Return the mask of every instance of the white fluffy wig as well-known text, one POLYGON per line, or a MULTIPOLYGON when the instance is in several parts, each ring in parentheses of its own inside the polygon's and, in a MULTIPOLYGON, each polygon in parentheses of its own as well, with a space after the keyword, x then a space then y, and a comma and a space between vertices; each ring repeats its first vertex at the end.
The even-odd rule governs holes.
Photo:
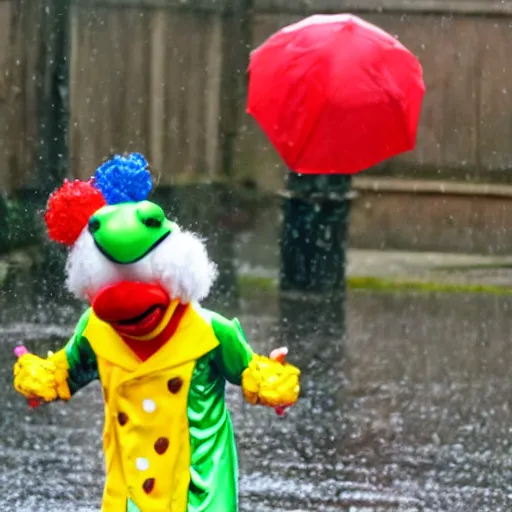
POLYGON ((193 233, 176 229, 163 241, 140 261, 130 264, 117 264, 106 258, 96 246, 90 233, 84 229, 70 251, 67 262, 67 287, 78 299, 87 299, 93 296, 104 287, 125 280, 160 284, 169 294, 171 300, 178 299, 183 303, 198 302, 207 296, 217 276, 217 267, 209 258, 203 241, 193 233))

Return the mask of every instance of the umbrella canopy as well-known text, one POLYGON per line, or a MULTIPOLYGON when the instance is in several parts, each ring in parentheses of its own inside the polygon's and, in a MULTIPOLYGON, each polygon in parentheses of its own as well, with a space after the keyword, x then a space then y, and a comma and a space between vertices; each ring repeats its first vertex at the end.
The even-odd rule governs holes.
POLYGON ((425 90, 420 63, 406 48, 393 37, 379 28, 352 15, 315 15, 280 30, 252 52, 249 69, 249 90, 247 112, 254 117, 290 169, 299 173, 325 173, 354 174, 395 155, 414 148, 422 101, 425 90))

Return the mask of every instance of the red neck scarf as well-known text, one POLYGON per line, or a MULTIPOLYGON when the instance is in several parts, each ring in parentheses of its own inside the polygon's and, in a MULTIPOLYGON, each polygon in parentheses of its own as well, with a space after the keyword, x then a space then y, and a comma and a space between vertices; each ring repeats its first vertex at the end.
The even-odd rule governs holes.
POLYGON ((159 350, 166 342, 170 341, 170 339, 176 331, 182 318, 187 306, 180 303, 177 306, 166 326, 161 333, 154 338, 149 340, 144 340, 134 339, 120 333, 118 333, 127 345, 137 356, 141 361, 145 361, 159 350))

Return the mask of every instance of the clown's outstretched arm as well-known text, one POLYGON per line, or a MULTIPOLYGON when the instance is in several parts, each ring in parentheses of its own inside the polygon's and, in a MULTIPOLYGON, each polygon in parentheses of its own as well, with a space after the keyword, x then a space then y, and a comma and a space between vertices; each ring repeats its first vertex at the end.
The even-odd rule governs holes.
POLYGON ((45 403, 60 399, 69 400, 72 395, 90 382, 98 378, 97 360, 87 339, 82 335, 88 322, 90 311, 89 308, 81 317, 70 340, 62 349, 46 358, 41 358, 34 354, 28 353, 20 356, 14 366, 14 388, 29 400, 37 399, 45 403))
POLYGON ((300 390, 300 370, 294 366, 285 362, 283 352, 277 352, 269 357, 255 354, 248 343, 238 320, 228 320, 214 313, 210 313, 212 326, 220 344, 217 350, 216 361, 218 367, 228 381, 237 385, 241 385, 245 398, 253 405, 259 404, 279 409, 291 406, 297 401, 300 390))

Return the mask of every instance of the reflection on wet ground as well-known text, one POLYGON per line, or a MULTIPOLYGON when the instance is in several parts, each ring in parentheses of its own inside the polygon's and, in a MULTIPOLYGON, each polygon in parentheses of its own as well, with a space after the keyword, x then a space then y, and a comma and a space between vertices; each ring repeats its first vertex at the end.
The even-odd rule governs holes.
MULTIPOLYGON (((494 512, 512 510, 511 414, 510 410, 512 350, 509 342, 511 298, 492 296, 433 295, 350 293, 348 307, 348 336, 342 341, 338 326, 320 330, 308 320, 327 305, 305 302, 288 310, 286 324, 280 317, 281 306, 271 292, 259 292, 241 300, 228 314, 238 314, 256 350, 265 353, 282 342, 285 328, 292 360, 303 368, 303 395, 298 405, 281 420, 271 411, 245 404, 238 389, 229 387, 229 401, 240 447, 241 511, 435 511, 494 512)), ((22 302, 3 307, 0 334, 2 413, 0 447, 0 511, 62 511, 85 512, 98 510, 104 478, 101 447, 102 403, 98 384, 87 387, 68 404, 54 404, 32 412, 11 387, 12 348, 22 338, 32 350, 41 353, 58 347, 69 333, 75 312, 71 308, 59 327, 50 306, 29 306, 22 302), (47 318, 48 326, 37 324, 42 318, 47 318)), ((215 309, 227 314, 220 297, 215 309)))

